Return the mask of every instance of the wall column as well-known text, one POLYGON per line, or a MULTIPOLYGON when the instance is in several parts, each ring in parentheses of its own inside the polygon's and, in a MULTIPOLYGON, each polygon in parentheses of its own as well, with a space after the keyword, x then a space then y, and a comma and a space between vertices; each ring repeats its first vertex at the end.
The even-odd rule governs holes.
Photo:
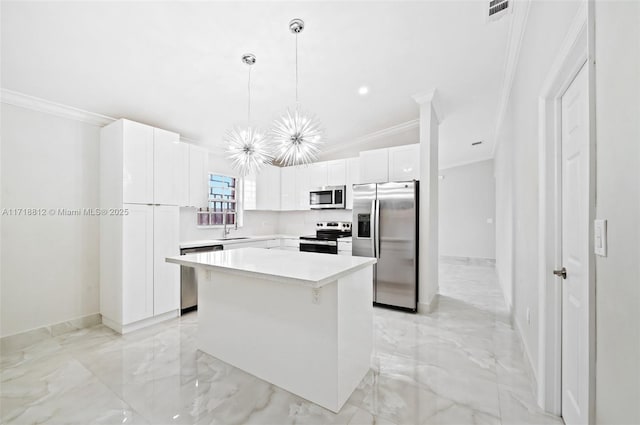
POLYGON ((436 90, 413 95, 414 100, 418 103, 420 110, 419 124, 420 128, 420 206, 419 229, 419 289, 418 312, 423 313, 430 313, 436 305, 439 287, 438 278, 438 262, 439 258, 438 245, 438 172, 439 168, 438 155, 439 125, 440 121, 436 112, 435 98, 436 90))

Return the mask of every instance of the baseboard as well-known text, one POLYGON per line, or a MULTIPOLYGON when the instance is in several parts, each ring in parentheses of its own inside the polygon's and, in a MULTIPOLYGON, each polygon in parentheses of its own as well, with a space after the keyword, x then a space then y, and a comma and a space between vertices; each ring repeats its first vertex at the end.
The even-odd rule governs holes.
POLYGON ((440 256, 439 261, 444 264, 463 265, 484 266, 495 267, 496 261, 497 260, 489 258, 471 257, 447 256, 440 256))
POLYGON ((6 353, 23 349, 29 346, 47 339, 53 338, 63 334, 81 329, 92 327, 102 323, 102 317, 100 313, 93 314, 33 329, 0 338, 0 352, 6 353))
POLYGON ((528 347, 524 338, 523 337, 523 333, 519 322, 515 319, 514 315, 511 315, 511 319, 512 325, 516 331, 524 355, 525 361, 526 372, 529 377, 532 384, 532 388, 533 394, 537 394, 537 376, 533 367, 533 363, 530 356, 528 347))
POLYGON ((104 325, 121 334, 125 334, 150 326, 175 318, 179 317, 179 310, 173 310, 159 315, 128 324, 122 324, 103 316, 103 323, 104 325))
POLYGON ((419 302, 418 305, 418 314, 429 314, 436 310, 438 305, 439 299, 439 295, 437 292, 431 299, 428 303, 423 303, 419 302))

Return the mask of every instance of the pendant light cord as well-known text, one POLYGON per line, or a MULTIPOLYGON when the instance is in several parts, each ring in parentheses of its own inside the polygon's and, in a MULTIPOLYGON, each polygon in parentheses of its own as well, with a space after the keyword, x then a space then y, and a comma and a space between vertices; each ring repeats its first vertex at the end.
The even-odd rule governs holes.
POLYGON ((295 37, 295 79, 296 91, 295 90, 296 105, 299 101, 298 98, 298 35, 296 32, 295 37))
POLYGON ((248 83, 247 87, 248 91, 248 97, 247 114, 248 118, 247 119, 249 127, 251 123, 251 67, 252 69, 251 65, 249 68, 248 77, 248 83))

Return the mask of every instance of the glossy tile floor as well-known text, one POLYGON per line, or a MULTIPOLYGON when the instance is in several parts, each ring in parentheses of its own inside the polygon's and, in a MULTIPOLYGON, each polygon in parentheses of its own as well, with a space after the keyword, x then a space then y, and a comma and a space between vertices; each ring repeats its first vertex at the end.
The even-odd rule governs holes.
POLYGON ((194 338, 198 316, 193 314, 121 337, 102 325, 66 334, 12 353, 2 353, 0 417, 2 423, 127 424, 334 424, 532 424, 563 423, 557 418, 545 415, 536 408, 518 339, 508 321, 504 302, 492 267, 441 264, 441 297, 437 310, 429 316, 413 315, 375 308, 375 348, 372 369, 341 411, 335 414, 258 379, 196 350, 194 338))

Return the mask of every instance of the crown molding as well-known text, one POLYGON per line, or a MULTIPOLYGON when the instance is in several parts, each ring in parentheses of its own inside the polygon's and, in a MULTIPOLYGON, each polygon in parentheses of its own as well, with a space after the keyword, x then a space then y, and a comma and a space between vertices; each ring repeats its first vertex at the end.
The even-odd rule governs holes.
POLYGON ((0 94, 1 102, 7 104, 32 110, 71 119, 102 127, 116 120, 115 118, 87 111, 47 100, 22 93, 2 88, 0 94))
POLYGON ((419 127, 419 119, 415 119, 402 123, 356 138, 349 142, 336 143, 334 147, 330 147, 322 151, 322 155, 337 152, 360 146, 365 145, 371 141, 403 133, 419 127))
POLYGON ((433 110, 439 123, 441 123, 444 117, 440 105, 439 96, 436 88, 432 90, 417 93, 411 97, 421 106, 430 103, 433 110))
POLYGON ((496 117, 495 132, 495 141, 492 152, 494 158, 500 141, 499 137, 509 101, 524 36, 530 10, 531 0, 522 0, 512 2, 514 8, 509 28, 507 51, 504 68, 503 77, 503 85, 500 99, 498 105, 498 112, 496 117))

